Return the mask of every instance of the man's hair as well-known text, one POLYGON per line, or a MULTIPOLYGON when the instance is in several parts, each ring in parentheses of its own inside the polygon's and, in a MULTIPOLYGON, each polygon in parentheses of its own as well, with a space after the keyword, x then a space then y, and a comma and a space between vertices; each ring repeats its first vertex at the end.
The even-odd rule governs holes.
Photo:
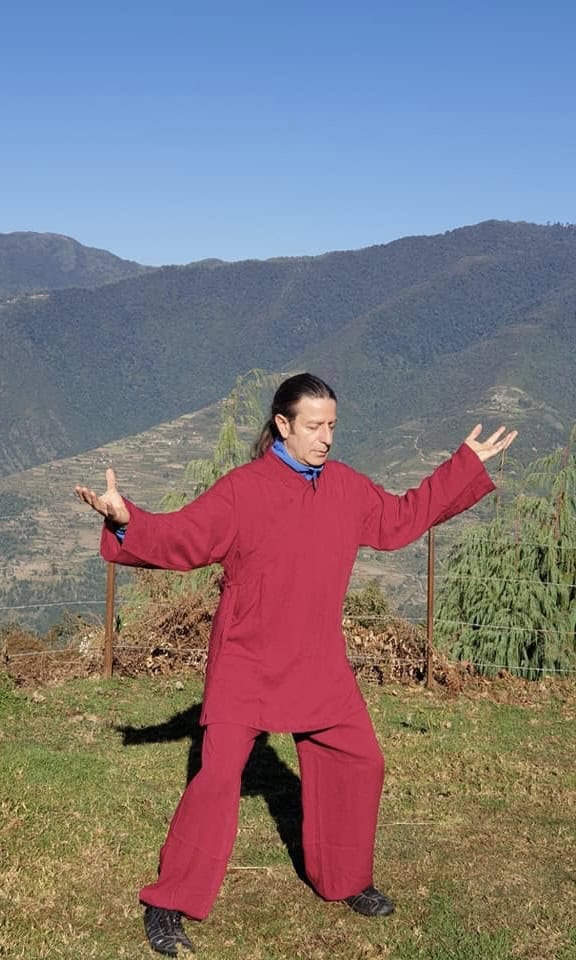
POLYGON ((281 415, 291 422, 295 419, 297 403, 304 397, 337 400, 334 390, 324 381, 311 373, 301 373, 293 376, 282 382, 276 391, 271 406, 270 415, 252 448, 252 459, 256 459, 264 454, 280 436, 275 420, 276 415, 281 415))

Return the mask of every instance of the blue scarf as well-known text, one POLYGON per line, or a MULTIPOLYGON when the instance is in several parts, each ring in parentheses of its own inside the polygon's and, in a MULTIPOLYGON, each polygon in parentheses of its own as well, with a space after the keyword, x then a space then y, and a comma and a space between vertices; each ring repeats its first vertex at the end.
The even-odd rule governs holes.
POLYGON ((311 466, 301 463, 293 458, 287 451, 284 444, 280 439, 276 439, 272 445, 271 449, 281 460, 294 470, 304 476, 306 480, 316 481, 323 469, 323 465, 317 467, 311 466))

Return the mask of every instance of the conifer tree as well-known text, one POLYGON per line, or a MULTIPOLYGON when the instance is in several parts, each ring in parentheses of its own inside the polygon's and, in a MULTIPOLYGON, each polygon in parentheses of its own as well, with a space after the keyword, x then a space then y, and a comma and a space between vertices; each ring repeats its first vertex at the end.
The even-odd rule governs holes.
POLYGON ((254 432, 260 427, 264 418, 263 409, 263 396, 273 388, 278 378, 267 374, 258 368, 238 377, 234 387, 229 396, 222 401, 220 409, 221 422, 217 441, 212 458, 198 458, 189 462, 184 470, 182 490, 169 492, 160 503, 164 510, 176 510, 205 491, 230 470, 247 462, 249 458, 250 444, 243 439, 241 431, 248 429, 254 432))
POLYGON ((447 573, 438 597, 436 634, 440 646, 455 658, 473 662, 481 672, 492 674, 503 668, 522 677, 536 678, 549 671, 563 673, 576 669, 576 457, 574 451, 576 428, 567 447, 534 462, 528 467, 518 493, 509 505, 501 507, 491 524, 473 527, 450 553, 446 562, 447 573))

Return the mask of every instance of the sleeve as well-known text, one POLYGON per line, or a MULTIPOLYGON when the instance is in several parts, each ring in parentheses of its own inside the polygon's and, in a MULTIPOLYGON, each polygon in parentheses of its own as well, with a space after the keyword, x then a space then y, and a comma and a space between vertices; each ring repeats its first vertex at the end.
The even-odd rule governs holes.
POLYGON ((102 532, 100 550, 102 556, 105 560, 124 565, 185 571, 222 561, 231 548, 236 536, 233 483, 227 475, 217 482, 207 491, 178 511, 167 513, 149 513, 126 500, 130 518, 122 543, 118 540, 114 527, 105 522, 102 532))
POLYGON ((466 444, 462 444, 452 456, 441 464, 418 486, 401 495, 391 494, 367 478, 361 538, 360 544, 382 550, 394 550, 413 542, 431 528, 468 509, 493 490, 495 486, 480 459, 466 444))

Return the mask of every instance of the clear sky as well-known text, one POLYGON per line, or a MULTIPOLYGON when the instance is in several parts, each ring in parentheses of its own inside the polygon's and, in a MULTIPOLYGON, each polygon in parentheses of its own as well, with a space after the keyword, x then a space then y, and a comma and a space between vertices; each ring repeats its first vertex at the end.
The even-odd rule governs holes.
POLYGON ((3 6, 0 49, 0 233, 21 230, 56 232, 144 263, 183 263, 208 257, 235 259, 310 254, 382 243, 411 234, 430 234, 491 218, 536 221, 576 221, 576 3, 572 0, 485 0, 481 3, 293 0, 289 3, 221 0, 213 6, 193 0, 101 0, 97 2, 21 0, 3 6))

